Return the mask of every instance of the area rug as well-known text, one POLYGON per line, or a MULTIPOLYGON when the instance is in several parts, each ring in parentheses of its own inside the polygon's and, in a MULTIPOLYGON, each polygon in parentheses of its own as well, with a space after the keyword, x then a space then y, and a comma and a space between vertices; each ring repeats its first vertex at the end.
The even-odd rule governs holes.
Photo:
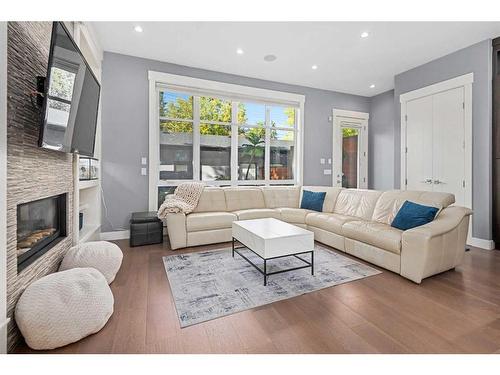
MULTIPOLYGON (((165 268, 172 292, 181 328, 207 321, 238 312, 307 293, 340 284, 360 279, 381 273, 380 271, 316 244, 314 257, 315 273, 313 277, 309 268, 268 276, 268 286, 263 286, 263 275, 237 254, 232 258, 230 248, 203 252, 168 256, 163 258, 165 268)), ((267 261, 268 272, 304 265, 294 256, 267 261)), ((256 264, 262 264, 262 260, 248 250, 239 249, 242 253, 256 264)))

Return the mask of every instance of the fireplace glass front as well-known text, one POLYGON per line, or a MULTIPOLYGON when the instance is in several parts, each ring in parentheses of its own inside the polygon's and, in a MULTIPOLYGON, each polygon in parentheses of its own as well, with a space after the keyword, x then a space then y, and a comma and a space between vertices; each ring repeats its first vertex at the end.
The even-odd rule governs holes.
POLYGON ((17 249, 18 271, 24 268, 47 251, 57 243, 61 238, 66 236, 66 194, 60 195, 21 204, 17 206, 17 249))

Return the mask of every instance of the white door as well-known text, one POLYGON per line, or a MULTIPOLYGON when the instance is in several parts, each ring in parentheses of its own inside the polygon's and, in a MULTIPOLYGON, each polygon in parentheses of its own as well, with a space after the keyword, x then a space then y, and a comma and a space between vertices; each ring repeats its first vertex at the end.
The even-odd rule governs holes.
POLYGON ((333 186, 348 188, 367 188, 368 184, 368 178, 367 174, 368 164, 368 114, 357 112, 334 110, 333 123, 333 186))
POLYGON ((406 189, 411 190, 419 190, 447 192, 455 195, 456 205, 466 205, 465 186, 465 126, 464 103, 464 87, 459 87, 406 102, 406 189))
POLYGON ((406 135, 407 139, 406 146, 406 186, 408 190, 414 190, 433 191, 433 185, 432 155, 433 125, 433 100, 432 96, 415 99, 407 102, 406 115, 407 126, 406 135))
POLYGON ((433 149, 433 183, 434 191, 454 193, 456 204, 465 207, 465 132, 464 109, 464 88, 461 87, 433 95, 434 110, 433 111, 433 136, 434 140, 433 149))

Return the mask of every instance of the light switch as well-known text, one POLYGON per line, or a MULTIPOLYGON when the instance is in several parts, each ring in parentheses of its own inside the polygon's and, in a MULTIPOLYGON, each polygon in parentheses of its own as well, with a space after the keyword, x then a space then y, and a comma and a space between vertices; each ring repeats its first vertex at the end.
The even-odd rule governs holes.
POLYGON ((147 165, 147 159, 146 157, 142 157, 141 160, 141 164, 143 165, 147 165))
POLYGON ((141 175, 146 176, 147 174, 147 169, 145 168, 141 168, 141 175))
POLYGON ((324 169, 324 175, 330 175, 332 174, 332 170, 330 169, 324 169))
POLYGON ((323 164, 321 165, 325 164, 325 158, 321 158, 320 160, 320 164, 323 164))

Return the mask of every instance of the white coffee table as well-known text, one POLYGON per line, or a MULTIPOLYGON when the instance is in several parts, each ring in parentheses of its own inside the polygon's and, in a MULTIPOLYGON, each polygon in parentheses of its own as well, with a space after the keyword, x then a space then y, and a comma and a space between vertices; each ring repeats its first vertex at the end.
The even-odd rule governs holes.
POLYGON ((232 222, 232 257, 235 252, 248 262, 264 275, 264 285, 267 285, 267 276, 305 268, 311 268, 311 274, 314 275, 314 233, 294 225, 272 218, 266 218, 260 219, 236 221, 232 222), (271 272, 267 272, 267 261, 273 259, 286 257, 293 256, 305 263, 305 265, 288 269, 271 272), (242 248, 245 248, 251 251, 263 260, 263 270, 237 250, 242 248), (299 256, 310 253, 311 260, 309 261, 299 256), (235 241, 239 242, 244 246, 235 247, 235 241))

